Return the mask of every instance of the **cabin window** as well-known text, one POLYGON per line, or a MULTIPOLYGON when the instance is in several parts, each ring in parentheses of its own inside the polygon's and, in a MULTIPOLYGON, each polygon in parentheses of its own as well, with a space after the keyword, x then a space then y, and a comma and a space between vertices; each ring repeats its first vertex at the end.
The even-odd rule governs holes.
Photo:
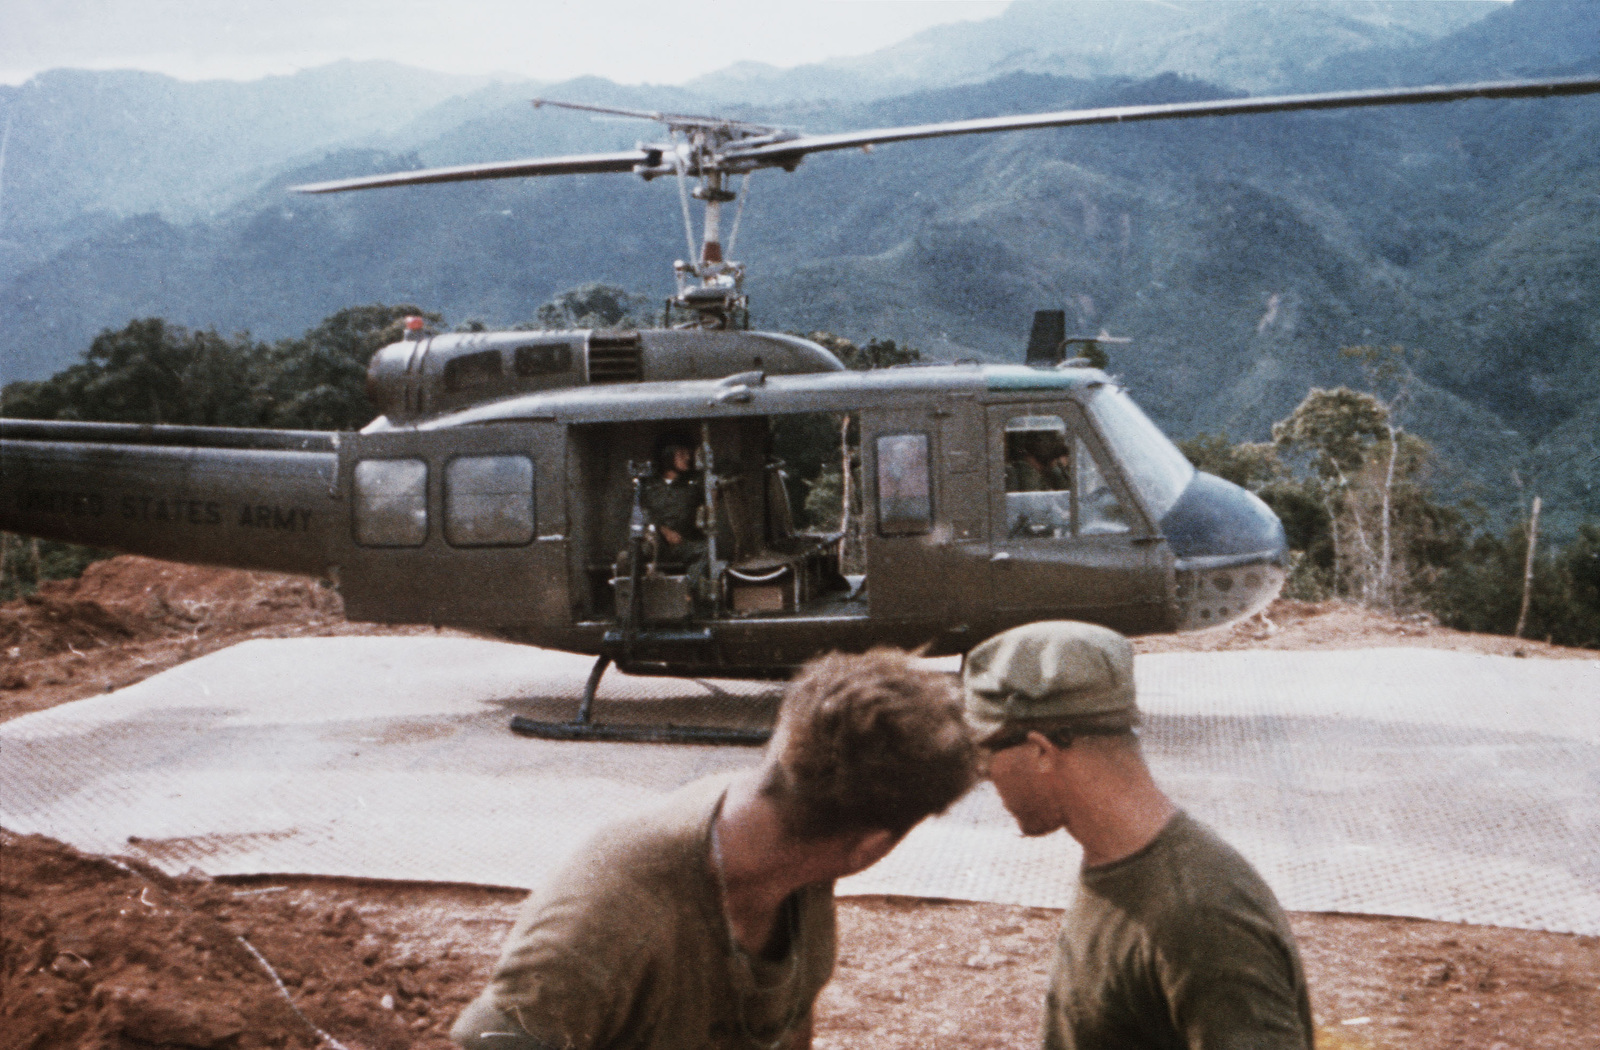
POLYGON ((450 359, 446 362, 443 375, 445 388, 449 393, 483 386, 499 379, 502 374, 502 360, 499 350, 486 350, 450 359))
POLYGON ((427 466, 424 461, 412 459, 361 460, 355 467, 354 481, 356 541, 362 545, 386 547, 419 547, 427 537, 427 466))
POLYGON ((572 366, 572 346, 566 343, 518 346, 514 351, 513 368, 517 377, 531 377, 564 373, 570 371, 572 366))
POLYGON ((878 526, 882 535, 905 535, 926 533, 931 529, 932 518, 928 438, 925 433, 880 436, 876 441, 878 526))
POLYGON ((1130 527, 1129 515, 1105 479, 1104 475, 1082 438, 1076 440, 1076 473, 1078 485, 1079 533, 1083 535, 1103 535, 1129 532, 1130 527))
POLYGON ((445 536, 450 545, 463 547, 524 545, 532 541, 534 532, 534 474, 532 460, 520 455, 458 457, 450 461, 445 470, 445 536))
POLYGON ((1071 536, 1073 529, 1072 487, 1073 467, 1066 425, 1061 417, 1054 415, 1019 415, 1008 419, 1004 432, 1005 446, 1006 533, 1009 538, 1061 539, 1071 536))

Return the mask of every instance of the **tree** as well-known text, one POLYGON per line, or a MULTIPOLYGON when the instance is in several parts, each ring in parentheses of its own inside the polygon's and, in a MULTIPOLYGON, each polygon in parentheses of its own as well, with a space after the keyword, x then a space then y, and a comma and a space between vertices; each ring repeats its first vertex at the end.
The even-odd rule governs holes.
POLYGON ((1332 390, 1312 388, 1290 416, 1273 425, 1273 443, 1283 452, 1309 454, 1311 469, 1320 477, 1339 480, 1364 465, 1375 442, 1387 436, 1387 409, 1372 395, 1342 387, 1332 390))
POLYGON ((42 382, 10 383, 0 395, 0 415, 23 418, 305 429, 359 429, 374 417, 365 393, 367 364, 378 349, 401 338, 404 318, 414 314, 441 325, 442 317, 409 304, 390 306, 376 304, 340 310, 300 336, 268 346, 241 334, 227 339, 212 331, 191 331, 156 318, 135 320, 119 331, 106 330, 95 338, 83 361, 42 382))
POLYGON ((1273 426, 1273 441, 1284 454, 1298 456, 1308 467, 1331 526, 1335 586, 1347 586, 1369 604, 1392 605, 1386 550, 1376 533, 1388 534, 1388 493, 1381 495, 1383 524, 1375 530, 1371 518, 1371 468, 1378 445, 1389 443, 1389 410, 1373 395, 1342 388, 1331 390, 1313 388, 1291 415, 1273 426))
POLYGON ((1425 484, 1435 456, 1429 443, 1394 426, 1389 406, 1372 394, 1341 388, 1329 391, 1314 387, 1291 415, 1273 426, 1274 441, 1283 456, 1298 461, 1329 522, 1334 589, 1386 610, 1421 599, 1433 579, 1464 552, 1470 525, 1467 512, 1435 502, 1425 484))
POLYGON ((1386 609, 1423 602, 1437 574, 1463 556, 1471 529, 1468 511, 1435 502, 1426 483, 1434 459, 1430 444, 1402 430, 1394 415, 1407 402, 1413 377, 1404 348, 1348 347, 1342 352, 1358 361, 1372 386, 1388 393, 1388 401, 1371 391, 1313 388, 1290 415, 1273 426, 1273 443, 1231 443, 1225 436, 1203 434, 1179 444, 1196 467, 1252 490, 1283 520, 1290 549, 1297 553, 1285 593, 1309 599, 1342 593, 1386 609))
POLYGON ((1372 345, 1360 345, 1341 348, 1341 355, 1355 360, 1361 368, 1371 388, 1379 393, 1386 411, 1384 421, 1389 448, 1378 516, 1380 547, 1378 558, 1376 590, 1387 607, 1393 605, 1393 500, 1396 468, 1403 442, 1396 420, 1408 401, 1415 374, 1411 366, 1411 356, 1399 343, 1382 348, 1372 345))
MULTIPOLYGON (((1518 523, 1499 535, 1478 535, 1456 562, 1441 574, 1430 596, 1430 607, 1443 623, 1456 629, 1512 635, 1519 616, 1529 533, 1518 523)), ((1561 644, 1600 648, 1600 524, 1587 523, 1580 527, 1578 538, 1558 553, 1535 556, 1526 634, 1561 644)))
POLYGON ((847 368, 854 370, 870 370, 920 362, 922 358, 920 351, 910 346, 899 346, 895 340, 873 338, 863 347, 849 339, 818 330, 805 337, 831 351, 847 368))
POLYGON ((191 331, 156 318, 135 320, 120 331, 105 330, 94 339, 83 361, 42 382, 9 384, 0 396, 0 414, 22 418, 228 426, 255 426, 259 413, 253 393, 252 358, 262 349, 245 334, 226 339, 213 331, 191 331))
POLYGON ((535 323, 526 327, 551 330, 646 327, 655 319, 655 300, 618 286, 599 283, 589 283, 563 292, 537 309, 535 323))

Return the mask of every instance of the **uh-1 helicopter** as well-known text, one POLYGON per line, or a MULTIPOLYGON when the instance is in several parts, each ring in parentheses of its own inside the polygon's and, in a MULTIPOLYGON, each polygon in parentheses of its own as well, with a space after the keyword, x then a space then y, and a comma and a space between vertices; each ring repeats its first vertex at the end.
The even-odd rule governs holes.
POLYGON ((369 364, 369 393, 380 415, 359 434, 11 420, 0 422, 0 529, 185 561, 306 574, 336 581, 351 620, 441 625, 597 657, 574 722, 513 722, 520 731, 565 738, 755 742, 764 732, 594 723, 590 706, 604 670, 731 677, 782 674, 818 652, 892 644, 957 655, 1007 627, 1046 618, 1084 619, 1137 635, 1227 624, 1261 610, 1283 586, 1287 552, 1282 524, 1254 494, 1195 469, 1110 376, 1067 350, 1098 337, 1068 337, 1061 311, 1037 313, 1024 364, 959 363, 852 372, 815 341, 749 330, 742 266, 724 257, 720 228, 730 178, 770 167, 793 171, 808 154, 956 135, 1151 120, 1600 92, 1600 78, 1567 78, 1089 109, 815 135, 734 120, 535 101, 664 123, 668 141, 619 152, 418 170, 295 187, 312 194, 456 181, 566 174, 620 173, 676 179, 693 262, 676 262, 675 328, 429 334, 414 317, 403 340, 380 349, 369 364), (844 530, 826 535, 797 530, 772 437, 777 424, 806 414, 840 425, 844 530), (665 485, 681 480, 676 527, 649 518, 665 485), (705 210, 697 251, 689 205, 691 194, 705 210))

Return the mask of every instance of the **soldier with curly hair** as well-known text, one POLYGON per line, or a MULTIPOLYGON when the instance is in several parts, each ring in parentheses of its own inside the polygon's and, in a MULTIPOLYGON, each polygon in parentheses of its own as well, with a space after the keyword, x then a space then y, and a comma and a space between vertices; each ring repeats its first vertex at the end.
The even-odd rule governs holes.
POLYGON ((879 649, 860 656, 831 655, 809 663, 787 689, 774 734, 760 766, 688 785, 653 810, 605 828, 527 899, 485 991, 463 1013, 451 1034, 468 1050, 590 1050, 594 1048, 802 1048, 810 1045, 812 1003, 832 972, 835 953, 833 882, 878 862, 922 819, 945 809, 975 782, 977 751, 963 723, 959 694, 948 676, 927 670, 902 651, 879 649))

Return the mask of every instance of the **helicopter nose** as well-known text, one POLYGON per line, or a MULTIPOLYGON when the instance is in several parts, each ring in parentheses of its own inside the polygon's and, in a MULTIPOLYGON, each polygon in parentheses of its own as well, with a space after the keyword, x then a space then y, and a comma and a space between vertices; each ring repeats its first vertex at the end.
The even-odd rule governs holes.
POLYGON ((1286 578, 1288 565, 1287 544, 1282 523, 1265 503, 1249 491, 1212 475, 1197 472, 1178 500, 1159 524, 1176 558, 1176 598, 1179 610, 1178 630, 1194 630, 1233 622, 1261 611, 1278 595, 1286 578))

